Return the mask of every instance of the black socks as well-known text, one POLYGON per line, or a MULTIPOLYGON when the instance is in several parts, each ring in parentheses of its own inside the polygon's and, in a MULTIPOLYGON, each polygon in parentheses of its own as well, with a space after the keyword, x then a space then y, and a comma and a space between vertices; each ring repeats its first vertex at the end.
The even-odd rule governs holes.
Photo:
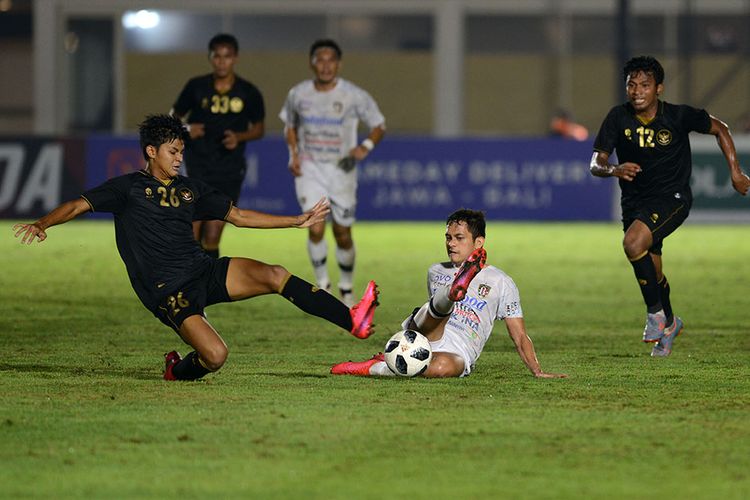
POLYGON ((310 283, 295 276, 291 275, 279 293, 288 300, 300 309, 307 313, 327 320, 335 324, 348 331, 351 331, 353 326, 350 311, 348 307, 332 295, 326 291, 318 288, 310 283))
POLYGON ((637 279, 641 288, 641 292, 649 313, 655 313, 662 309, 660 288, 657 282, 655 266, 649 253, 645 252, 641 257, 630 261, 637 279))
POLYGON ((196 380, 211 372, 199 362, 199 355, 194 351, 189 353, 186 357, 172 367, 172 372, 176 379, 181 380, 196 380))

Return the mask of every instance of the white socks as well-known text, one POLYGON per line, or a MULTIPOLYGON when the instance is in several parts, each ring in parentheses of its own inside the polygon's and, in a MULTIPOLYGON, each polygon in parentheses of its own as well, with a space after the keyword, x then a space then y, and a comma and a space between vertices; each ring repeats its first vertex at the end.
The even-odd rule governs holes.
POLYGON ((449 287, 439 287, 438 289, 430 300, 431 307, 430 314, 433 318, 440 319, 452 313, 454 306, 454 302, 449 297, 449 287))
POLYGON ((455 303, 448 298, 449 287, 441 287, 435 293, 428 303, 424 304, 414 316, 414 321, 419 331, 425 327, 425 321, 428 316, 437 320, 443 319, 452 313, 455 303))
POLYGON ((370 368, 369 372, 371 376, 396 376, 396 374, 392 372, 384 361, 380 361, 373 364, 370 368))
POLYGON ((315 243, 308 239, 307 244, 309 257, 312 264, 318 288, 326 290, 330 287, 330 280, 326 264, 327 258, 328 246, 326 240, 324 239, 317 243, 315 243))
POLYGON ((338 286, 342 290, 351 292, 353 285, 353 273, 356 253, 354 245, 349 249, 343 249, 337 246, 335 252, 336 258, 340 271, 340 277, 338 286))
MULTIPOLYGON (((325 238, 320 241, 315 243, 308 239, 307 244, 309 257, 313 267, 317 286, 322 289, 330 289, 330 279, 327 267, 327 261, 328 245, 325 238)), ((340 271, 339 288, 344 291, 351 292, 353 285, 353 274, 356 251, 354 246, 349 249, 344 249, 337 247, 335 252, 337 261, 340 271)))

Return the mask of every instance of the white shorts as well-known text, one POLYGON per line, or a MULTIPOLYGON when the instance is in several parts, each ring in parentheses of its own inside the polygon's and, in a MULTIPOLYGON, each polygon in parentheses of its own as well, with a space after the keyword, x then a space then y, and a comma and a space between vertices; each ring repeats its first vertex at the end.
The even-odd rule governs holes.
MULTIPOLYGON (((430 341, 430 344, 432 352, 444 352, 454 354, 462 358, 464 362, 464 370, 460 377, 464 377, 469 375, 474 367, 476 359, 471 355, 462 341, 463 335, 446 325, 444 329, 444 333, 440 340, 436 341, 430 341)), ((408 329, 417 311, 416 309, 414 313, 404 320, 401 325, 403 329, 408 329)), ((421 307, 429 307, 429 302, 421 307)))
POLYGON ((327 197, 330 201, 332 218, 338 225, 350 227, 355 221, 357 178, 355 169, 349 172, 345 172, 335 164, 320 164, 304 159, 301 164, 302 175, 295 178, 295 190, 298 201, 303 211, 309 210, 323 197, 327 197))
POLYGON ((462 358, 464 362, 464 370, 460 377, 468 376, 474 368, 475 359, 467 352, 461 340, 461 335, 453 331, 446 327, 441 339, 437 341, 430 341, 430 345, 433 352, 444 352, 454 354, 462 358))

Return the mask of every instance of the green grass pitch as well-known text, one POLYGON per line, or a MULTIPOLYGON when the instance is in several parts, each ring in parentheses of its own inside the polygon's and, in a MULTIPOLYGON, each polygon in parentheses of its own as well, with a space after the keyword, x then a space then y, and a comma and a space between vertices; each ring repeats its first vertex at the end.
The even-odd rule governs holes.
MULTIPOLYGON (((208 317, 229 344, 230 357, 222 371, 196 383, 166 383, 161 378, 163 352, 187 347, 143 308, 133 293, 115 247, 112 223, 84 221, 50 229, 48 241, 25 248, 12 237, 10 220, 0 223, 0 498, 77 498, 746 498, 750 497, 750 341, 748 298, 750 240, 745 226, 685 225, 665 242, 664 269, 671 282, 673 304, 687 325, 670 358, 652 360, 640 337, 645 315, 637 285, 621 248, 618 224, 489 224, 487 246, 490 261, 513 276, 520 289, 527 326, 544 370, 569 373, 568 380, 535 380, 523 366, 502 324, 498 324, 471 377, 456 380, 372 379, 330 376, 330 365, 348 359, 364 359, 378 351, 409 310, 425 301, 427 265, 445 258, 441 223, 360 223, 354 228, 358 251, 357 289, 361 291, 369 278, 377 279, 381 290, 377 335, 361 341, 273 296, 208 308, 208 317)), ((312 277, 305 250, 304 230, 242 230, 227 228, 223 252, 281 264, 308 280, 312 277)))

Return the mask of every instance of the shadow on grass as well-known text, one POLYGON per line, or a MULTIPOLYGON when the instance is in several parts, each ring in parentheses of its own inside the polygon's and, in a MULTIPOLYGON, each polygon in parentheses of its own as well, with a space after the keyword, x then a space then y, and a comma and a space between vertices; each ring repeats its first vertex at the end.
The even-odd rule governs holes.
POLYGON ((321 379, 330 377, 328 374, 312 373, 307 373, 298 371, 296 372, 263 372, 255 373, 252 375, 265 376, 284 378, 319 378, 321 379))
POLYGON ((0 363, 0 372, 16 372, 46 374, 55 374, 63 376, 85 376, 89 375, 113 377, 144 380, 153 380, 161 378, 161 374, 155 374, 153 370, 139 369, 129 370, 106 368, 86 368, 78 366, 45 365, 41 364, 16 364, 0 363))

